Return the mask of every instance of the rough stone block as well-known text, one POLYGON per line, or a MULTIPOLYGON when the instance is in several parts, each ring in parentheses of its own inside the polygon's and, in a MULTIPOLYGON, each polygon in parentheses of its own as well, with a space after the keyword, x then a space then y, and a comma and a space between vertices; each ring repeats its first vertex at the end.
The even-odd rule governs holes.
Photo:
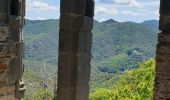
POLYGON ((94 16, 94 0, 86 0, 86 9, 85 16, 92 17, 94 16))
POLYGON ((89 85, 90 78, 90 74, 91 70, 90 72, 91 69, 90 64, 86 64, 84 65, 79 65, 78 68, 77 74, 78 72, 77 77, 77 83, 78 87, 80 85, 89 85))
POLYGON ((6 90, 6 88, 5 87, 1 87, 0 90, 0 95, 4 95, 6 90))
POLYGON ((9 1, 7 0, 0 0, 0 13, 4 14, 8 14, 8 5, 9 1))
POLYGON ((92 31, 93 27, 93 17, 88 17, 86 16, 82 19, 84 19, 83 23, 83 27, 80 29, 83 30, 92 31))
POLYGON ((92 38, 93 40, 92 32, 86 32, 86 47, 85 52, 91 52, 92 46, 92 38))
POLYGON ((15 16, 10 16, 9 23, 10 21, 9 25, 10 23, 10 27, 18 28, 22 27, 22 25, 21 21, 22 23, 21 19, 22 21, 21 17, 15 16))
POLYGON ((75 52, 59 52, 59 63, 58 61, 59 65, 67 66, 70 65, 77 66, 78 56, 77 58, 77 53, 75 52))
POLYGON ((87 0, 68 0, 70 1, 66 0, 61 0, 60 5, 61 9, 60 7, 60 13, 63 14, 69 14, 69 13, 73 14, 84 15, 85 13, 85 5, 86 7, 85 2, 87 0))
POLYGON ((5 86, 5 83, 3 84, 3 80, 5 82, 7 78, 8 76, 7 70, 3 70, 5 71, 0 71, 0 82, 3 87, 4 84, 5 86), (2 82, 2 83, 1 83, 1 82, 2 82))
MULTIPOLYGON (((13 56, 13 55, 16 51, 16 44, 15 43, 11 43, 7 42, 8 43, 2 42, 0 44, 0 57, 8 57, 9 59, 9 56, 13 56)), ((1 59, 0 58, 0 60, 1 60, 1 59)))
POLYGON ((67 31, 63 30, 61 31, 60 29, 59 40, 59 48, 61 52, 65 52, 69 51, 70 53, 70 51, 75 52, 89 52, 91 51, 92 43, 92 33, 88 31, 67 31))
POLYGON ((70 51, 78 51, 78 45, 79 35, 79 31, 68 31, 62 30, 64 31, 60 31, 59 38, 59 49, 61 52, 70 51))
POLYGON ((157 48, 157 52, 156 50, 157 54, 170 54, 170 44, 162 43, 158 43, 157 48))
POLYGON ((8 72, 9 76, 9 83, 12 83, 18 80, 22 77, 23 69, 23 61, 22 63, 23 55, 23 43, 21 42, 17 44, 16 45, 16 55, 14 56, 17 56, 12 59, 11 60, 9 67, 9 72, 8 70, 9 74, 8 72))
POLYGON ((9 54, 9 50, 7 45, 4 44, 6 43, 1 43, 0 46, 0 51, 1 57, 7 54, 8 52, 9 54))
POLYGON ((170 6, 170 1, 168 0, 161 0, 160 3, 160 14, 170 14, 170 7, 169 4, 170 6))
POLYGON ((0 97, 0 100, 16 100, 15 97, 14 93, 13 95, 7 95, 0 97))
POLYGON ((19 71, 20 70, 16 68, 19 66, 19 65, 16 58, 14 59, 12 59, 9 66, 8 77, 8 82, 11 83, 15 83, 17 79, 18 81, 20 77, 19 71))
POLYGON ((85 68, 83 69, 85 69, 84 76, 84 84, 88 85, 87 84, 89 85, 90 78, 91 72, 91 65, 89 64, 85 64, 85 68))
POLYGON ((0 0, 0 25, 6 25, 8 22, 8 5, 7 7, 8 3, 8 0, 0 0))
POLYGON ((2 63, 0 63, 0 72, 5 70, 6 68, 7 70, 7 65, 2 63))
POLYGON ((88 44, 86 43, 91 43, 92 40, 91 39, 93 38, 88 35, 86 35, 86 31, 68 31, 62 30, 61 32, 60 30, 59 41, 59 48, 61 52, 65 52, 67 51, 71 52, 69 51, 76 52, 85 52, 88 47, 90 49, 91 48, 91 44, 86 45, 88 44))
POLYGON ((0 14, 0 25, 7 25, 8 23, 8 15, 0 14))
POLYGON ((17 57, 18 66, 17 67, 18 71, 16 72, 19 74, 20 80, 22 77, 23 69, 24 65, 23 67, 23 62, 24 48, 23 50, 24 46, 24 43, 22 41, 20 42, 16 45, 17 51, 16 55, 17 57))
POLYGON ((6 86, 5 89, 5 91, 7 95, 11 95, 15 93, 15 86, 6 86))
POLYGON ((77 77, 76 79, 77 71, 75 70, 59 70, 63 72, 58 72, 58 75, 61 76, 57 79, 61 81, 58 81, 58 86, 61 88, 66 89, 71 88, 75 88, 76 86, 77 77))
POLYGON ((161 43, 170 43, 170 34, 168 33, 159 33, 158 36, 158 41, 161 43))
POLYGON ((66 89, 58 88, 57 95, 57 100, 76 100, 76 88, 70 88, 66 89))
POLYGON ((170 74, 170 63, 169 65, 170 59, 170 47, 169 34, 165 33, 159 33, 159 37, 158 40, 159 42, 157 46, 156 64, 156 74, 155 72, 156 76, 155 81, 154 96, 154 100, 167 100, 168 97, 169 99, 170 89, 170 76, 169 78, 170 74))
POLYGON ((89 89, 90 91, 89 85, 81 85, 77 87, 76 94, 76 100, 89 100, 89 89))
POLYGON ((78 55, 78 65, 87 64, 89 64, 91 61, 91 53, 89 52, 79 52, 78 55))
POLYGON ((93 18, 92 17, 88 17, 84 16, 83 18, 83 16, 79 16, 71 14, 69 15, 61 15, 60 18, 61 16, 60 20, 61 24, 60 22, 60 29, 69 30, 90 30, 91 31, 93 27, 93 18))
POLYGON ((170 25, 170 14, 166 15, 161 14, 163 15, 160 16, 160 20, 159 29, 163 31, 167 31, 167 33, 170 29, 169 27, 170 25))
POLYGON ((22 6, 23 5, 22 2, 23 4, 22 0, 19 0, 18 3, 18 15, 21 16, 22 16, 22 9, 23 11, 22 6))
POLYGON ((10 32, 9 35, 10 33, 9 39, 14 42, 19 42, 21 39, 21 29, 17 28, 10 28, 10 32))
POLYGON ((82 64, 83 65, 79 65, 77 69, 77 83, 76 81, 77 85, 77 86, 82 85, 84 81, 84 73, 85 75, 84 71, 85 73, 84 69, 84 65, 82 64))
POLYGON ((0 41, 7 41, 7 39, 9 36, 9 31, 7 27, 0 27, 0 41))

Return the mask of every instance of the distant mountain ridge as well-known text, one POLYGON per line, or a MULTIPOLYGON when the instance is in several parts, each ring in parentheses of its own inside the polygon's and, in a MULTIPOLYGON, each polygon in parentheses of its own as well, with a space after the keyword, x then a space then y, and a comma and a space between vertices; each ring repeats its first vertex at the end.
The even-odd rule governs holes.
POLYGON ((159 21, 157 20, 149 20, 142 22, 142 24, 152 26, 158 26, 159 25, 159 21))
MULTIPOLYGON (((133 68, 137 66, 137 63, 154 56, 154 54, 157 38, 157 27, 158 21, 153 20, 147 21, 142 22, 144 23, 126 22, 119 22, 112 19, 107 20, 102 22, 94 21, 93 38, 93 45, 92 52, 93 56, 92 65, 97 67, 98 70, 105 72, 114 72, 126 70, 128 68, 133 68), (121 65, 117 65, 118 61, 124 60, 124 64, 121 65), (105 64, 108 63, 113 60, 116 63, 112 64, 110 63, 109 65, 105 64), (132 57, 134 60, 133 62, 129 61, 132 57), (117 59, 116 56, 121 58, 117 59), (120 69, 120 66, 124 66, 122 67, 120 69)), ((26 24, 24 30, 24 34, 26 45, 25 59, 31 59, 40 61, 44 61, 48 63, 51 63, 56 64, 57 62, 58 42, 59 20, 49 19, 51 20, 26 20, 26 24)))

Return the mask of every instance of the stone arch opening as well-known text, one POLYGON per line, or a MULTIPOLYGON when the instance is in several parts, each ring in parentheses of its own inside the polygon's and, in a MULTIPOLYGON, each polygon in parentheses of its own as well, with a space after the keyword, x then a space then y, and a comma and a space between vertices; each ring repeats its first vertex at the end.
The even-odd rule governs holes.
MULTIPOLYGON (((57 100, 88 100, 89 88, 90 68, 91 52, 90 54, 91 48, 92 35, 91 31, 93 26, 94 4, 94 0, 74 0, 70 1, 66 0, 62 0, 61 3, 60 31, 60 35, 59 42, 60 40, 59 49, 59 62, 58 83, 57 100)), ((22 18, 24 18, 25 1, 19 3, 19 0, 14 0, 11 2, 8 0, 0 0, 0 33, 1 37, 0 38, 1 43, 0 44, 0 54, 1 52, 0 61, 0 99, 6 100, 11 99, 9 100, 21 99, 25 89, 24 85, 21 81, 22 66, 22 54, 20 54, 23 50, 21 35, 22 25, 24 25, 24 22, 22 18), (17 39, 12 37, 11 33, 18 34, 17 39), (12 15, 16 15, 21 17, 21 20, 19 20, 12 15), (21 10, 21 16, 19 13, 21 10), (14 17, 11 19, 8 17, 14 17)), ((156 60, 156 73, 154 93, 154 100, 170 100, 170 68, 169 64, 170 60, 170 37, 169 33, 170 29, 169 27, 170 23, 170 0, 161 0, 160 14, 160 25, 159 29, 162 31, 159 34, 158 40, 156 60)))

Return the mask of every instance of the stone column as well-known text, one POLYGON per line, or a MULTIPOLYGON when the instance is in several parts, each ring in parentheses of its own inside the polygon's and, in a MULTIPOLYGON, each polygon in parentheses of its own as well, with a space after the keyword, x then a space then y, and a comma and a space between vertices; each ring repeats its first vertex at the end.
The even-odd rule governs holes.
POLYGON ((88 100, 89 98, 89 88, 90 72, 91 66, 90 68, 91 54, 92 35, 93 19, 94 13, 93 15, 94 9, 94 1, 92 0, 61 0, 60 13, 61 13, 60 20, 59 44, 59 51, 58 72, 58 83, 57 96, 57 100, 88 100))
POLYGON ((21 81, 23 69, 23 61, 22 63, 23 55, 23 45, 22 34, 23 22, 24 18, 22 14, 21 13, 26 9, 22 9, 22 7, 25 3, 25 1, 21 0, 0 0, 0 100, 19 100, 22 98, 25 91, 25 88, 23 82, 21 81))
POLYGON ((159 29, 162 31, 159 33, 158 40, 156 55, 156 76, 155 80, 154 95, 154 100, 170 100, 170 0, 161 0, 160 13, 160 25, 159 29))

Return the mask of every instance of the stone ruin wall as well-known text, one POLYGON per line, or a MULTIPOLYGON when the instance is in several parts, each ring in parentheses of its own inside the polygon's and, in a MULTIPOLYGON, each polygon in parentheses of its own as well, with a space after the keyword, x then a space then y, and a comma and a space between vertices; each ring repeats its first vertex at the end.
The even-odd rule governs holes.
POLYGON ((23 48, 24 46, 22 34, 22 29, 24 24, 25 8, 25 0, 0 0, 0 100, 19 100, 24 96, 25 88, 24 84, 21 79, 23 70, 23 60, 22 62, 23 56, 23 48))

